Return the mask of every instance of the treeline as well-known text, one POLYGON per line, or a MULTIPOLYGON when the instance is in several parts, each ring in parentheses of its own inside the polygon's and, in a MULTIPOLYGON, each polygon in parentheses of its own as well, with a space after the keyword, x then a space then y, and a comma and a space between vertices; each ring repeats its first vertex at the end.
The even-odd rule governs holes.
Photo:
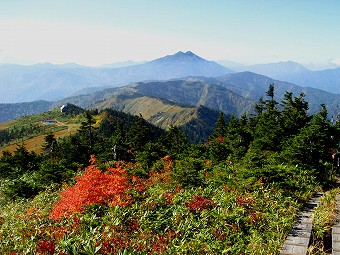
POLYGON ((59 120, 64 121, 81 114, 86 110, 71 104, 67 104, 62 107, 62 112, 61 110, 50 112, 46 115, 44 113, 39 115, 33 115, 21 118, 19 122, 7 128, 0 130, 0 146, 4 146, 9 143, 14 142, 23 142, 27 139, 40 135, 43 135, 49 132, 55 132, 67 128, 66 126, 50 125, 54 123, 45 123, 52 121, 56 118, 59 120), (39 116, 41 117, 35 117, 39 116))
POLYGON ((44 127, 40 125, 34 124, 28 124, 30 125, 16 127, 4 129, 5 130, 0 130, 0 146, 3 146, 11 141, 15 140, 19 140, 25 137, 33 135, 42 132, 44 129, 44 127))
POLYGON ((265 98, 261 98, 255 107, 255 114, 248 116, 244 115, 239 119, 233 116, 228 119, 221 113, 215 125, 214 131, 205 142, 195 144, 189 142, 188 136, 177 127, 171 127, 167 132, 146 122, 141 116, 135 116, 108 109, 99 113, 97 110, 87 111, 78 133, 57 140, 52 133, 45 137, 44 152, 40 155, 27 151, 23 144, 13 154, 5 152, 0 160, 0 178, 4 179, 2 192, 10 197, 30 197, 52 185, 58 185, 71 180, 78 170, 88 165, 90 155, 94 154, 99 162, 103 163, 121 161, 139 163, 130 171, 141 177, 146 177, 151 169, 156 169, 160 159, 168 155, 175 161, 174 180, 184 186, 197 186, 204 185, 203 173, 210 172, 212 182, 234 185, 242 179, 264 180, 273 183, 286 190, 302 189, 311 182, 317 182, 325 185, 330 182, 332 176, 331 153, 338 148, 340 139, 340 122, 333 125, 327 121, 327 110, 325 105, 320 106, 320 112, 312 116, 308 116, 308 104, 303 93, 297 96, 287 92, 281 102, 274 101, 274 85, 270 85, 265 98), (233 166, 233 178, 229 178, 230 174, 230 166, 233 166))

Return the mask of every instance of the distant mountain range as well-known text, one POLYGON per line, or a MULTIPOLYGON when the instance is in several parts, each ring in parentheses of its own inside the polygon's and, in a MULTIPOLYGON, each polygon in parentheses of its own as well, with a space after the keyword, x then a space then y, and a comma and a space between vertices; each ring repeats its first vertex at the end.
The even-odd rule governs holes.
POLYGON ((277 80, 289 82, 303 87, 309 87, 318 89, 326 91, 331 93, 340 94, 340 68, 329 69, 314 71, 308 69, 302 65, 292 61, 273 63, 265 64, 261 64, 246 66, 226 61, 220 61, 219 63, 231 68, 237 72, 248 71, 270 77, 277 80))
MULTIPOLYGON (((275 87, 275 98, 279 103, 286 91, 292 92, 294 96, 299 96, 300 93, 304 93, 309 104, 309 113, 313 114, 319 111, 322 103, 326 104, 330 116, 338 116, 340 113, 340 95, 331 93, 313 88, 301 87, 291 83, 278 81, 265 76, 249 72, 241 72, 213 78, 199 77, 195 76, 165 81, 159 81, 141 82, 130 85, 117 88, 105 89, 94 93, 66 98, 54 103, 55 107, 69 102, 80 106, 84 108, 95 108, 102 109, 108 107, 130 112, 125 105, 132 99, 138 98, 143 96, 165 100, 177 104, 197 107, 201 105, 216 111, 222 111, 227 114, 233 114, 238 117, 245 113, 252 113, 253 107, 260 97, 264 97, 270 84, 274 83, 275 87)), ((144 104, 139 101, 138 107, 143 110, 144 104)))
POLYGON ((0 104, 0 123, 5 122, 19 118, 25 116, 29 116, 40 113, 48 111, 51 107, 52 103, 48 101, 38 100, 40 101, 26 102, 20 103, 4 104, 0 104))
POLYGON ((135 82, 150 80, 165 80, 175 78, 190 76, 202 76, 211 77, 224 75, 232 72, 232 71, 214 62, 205 60, 190 52, 179 52, 175 54, 167 56, 142 64, 118 68, 95 68, 80 66, 73 64, 62 65, 42 64, 27 66, 8 64, 0 65, 0 103, 13 103, 40 100, 57 100, 72 95, 76 92, 91 87, 116 87, 126 85, 135 82))
POLYGON ((291 91, 295 97, 304 92, 309 103, 310 114, 314 114, 320 110, 320 104, 326 103, 330 116, 339 116, 340 96, 339 91, 332 93, 310 87, 303 87, 283 80, 284 76, 295 77, 304 77, 309 74, 316 77, 328 77, 329 81, 337 79, 336 73, 337 69, 317 72, 310 70, 294 62, 284 62, 273 64, 251 66, 247 67, 259 73, 265 73, 267 76, 248 71, 244 72, 235 72, 214 62, 206 60, 189 51, 166 56, 146 63, 117 68, 105 67, 96 68, 80 66, 72 63, 63 65, 42 64, 31 66, 9 65, 0 65, 0 102, 11 102, 34 101, 30 103, 0 104, 0 123, 21 116, 37 113, 69 103, 85 108, 95 108, 99 109, 112 108, 135 114, 141 114, 152 123, 164 127, 171 125, 183 124, 183 117, 188 120, 193 117, 193 112, 201 107, 217 112, 222 111, 227 114, 233 114, 239 117, 244 113, 252 113, 253 107, 260 97, 264 97, 269 85, 275 83, 275 100, 280 101, 286 91, 291 91), (44 99, 44 101, 34 102, 39 99, 44 99), (282 78, 274 79, 273 76, 282 78))

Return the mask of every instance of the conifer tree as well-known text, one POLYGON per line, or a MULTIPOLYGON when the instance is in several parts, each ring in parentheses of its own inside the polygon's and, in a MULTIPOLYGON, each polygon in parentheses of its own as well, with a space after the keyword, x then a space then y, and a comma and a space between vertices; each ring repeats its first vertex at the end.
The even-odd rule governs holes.
POLYGON ((282 122, 284 133, 286 137, 290 137, 297 134, 301 128, 303 128, 307 124, 310 119, 307 113, 308 109, 308 102, 305 101, 305 93, 300 93, 299 97, 293 97, 293 92, 286 92, 282 101, 280 102, 283 107, 282 114, 282 122))
POLYGON ((171 157, 175 159, 179 157, 179 155, 185 153, 187 150, 189 145, 189 141, 186 136, 179 128, 175 126, 171 126, 166 132, 165 136, 163 140, 163 143, 166 148, 171 156, 171 157))
POLYGON ((247 130, 247 120, 245 116, 243 116, 241 120, 237 119, 233 114, 232 116, 226 124, 226 128, 224 142, 230 152, 234 157, 239 158, 243 157, 247 150, 249 146, 250 140, 250 134, 247 130))
POLYGON ((85 114, 86 121, 82 122, 79 130, 79 133, 85 137, 88 142, 88 144, 89 152, 92 153, 93 146, 94 140, 94 132, 95 128, 94 127, 95 121, 93 117, 89 111, 86 111, 85 114))
POLYGON ((282 135, 281 119, 280 112, 277 107, 278 102, 274 98, 274 84, 270 84, 269 88, 266 94, 270 99, 269 99, 259 103, 263 104, 264 102, 263 110, 261 114, 257 115, 253 123, 254 124, 253 131, 253 135, 254 139, 252 142, 252 146, 257 149, 261 151, 265 150, 274 151, 278 151, 281 143, 282 135))
POLYGON ((50 134, 46 135, 44 139, 45 141, 45 142, 42 147, 43 151, 46 153, 55 153, 55 152, 57 148, 57 142, 55 138, 54 134, 50 134))
POLYGON ((266 107, 265 107, 267 111, 274 111, 276 107, 276 105, 279 103, 275 100, 274 99, 274 83, 273 83, 271 84, 270 84, 267 92, 266 93, 266 97, 267 95, 270 99, 265 101, 265 103, 266 107))
POLYGON ((285 143, 283 152, 281 154, 285 161, 295 164, 303 165, 310 169, 314 169, 319 172, 322 172, 323 168, 322 163, 330 160, 328 153, 329 149, 333 146, 332 135, 332 129, 331 125, 327 121, 327 111, 325 105, 322 105, 322 108, 320 112, 313 116, 310 122, 303 127, 298 134, 290 139, 285 143))
POLYGON ((152 133, 146 122, 141 115, 140 115, 137 121, 131 127, 128 131, 126 137, 127 141, 130 146, 131 149, 136 150, 141 149, 152 137, 152 133))
POLYGON ((216 126, 215 127, 212 135, 214 138, 223 137, 224 137, 226 129, 226 125, 224 113, 222 112, 220 112, 219 116, 216 122, 216 126))
POLYGON ((216 124, 213 132, 209 138, 207 144, 208 154, 210 159, 217 162, 227 159, 230 153, 230 151, 225 143, 226 128, 226 124, 224 114, 225 113, 221 112, 216 122, 216 124))

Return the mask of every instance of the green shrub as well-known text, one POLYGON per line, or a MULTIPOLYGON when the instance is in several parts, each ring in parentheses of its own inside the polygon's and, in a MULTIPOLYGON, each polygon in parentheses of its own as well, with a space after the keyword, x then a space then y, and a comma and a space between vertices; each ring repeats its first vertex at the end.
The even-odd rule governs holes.
POLYGON ((35 181, 37 177, 33 174, 25 174, 20 177, 16 179, 3 181, 1 189, 2 189, 2 193, 6 196, 13 199, 21 197, 22 198, 29 198, 33 197, 38 194, 38 193, 44 189, 45 188, 35 181))
POLYGON ((38 182, 47 186, 53 183, 55 183, 59 184, 63 182, 68 181, 72 177, 74 176, 74 172, 69 169, 68 169, 61 163, 49 161, 43 163, 42 164, 37 172, 38 182))
POLYGON ((202 160, 198 159, 190 158, 185 158, 187 159, 180 160, 175 163, 173 170, 173 177, 175 181, 179 183, 182 187, 189 187, 191 186, 195 187, 202 186, 204 182, 204 178, 203 167, 204 165, 202 160))

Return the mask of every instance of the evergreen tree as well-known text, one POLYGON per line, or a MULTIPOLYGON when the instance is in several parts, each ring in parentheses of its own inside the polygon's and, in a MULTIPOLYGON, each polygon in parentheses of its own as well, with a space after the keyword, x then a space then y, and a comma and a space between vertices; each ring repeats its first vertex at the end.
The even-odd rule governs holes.
POLYGON ((225 118, 223 112, 221 112, 216 122, 216 124, 213 132, 209 138, 207 144, 206 142, 207 146, 208 157, 212 160, 216 162, 223 161, 221 160, 226 160, 230 154, 230 150, 229 149, 225 143, 226 127, 225 118))
POLYGON ((66 137, 60 141, 59 140, 58 146, 59 148, 57 152, 57 157, 59 160, 63 160, 63 161, 67 168, 75 170, 80 165, 87 165, 89 161, 90 155, 91 152, 89 151, 88 144, 83 142, 83 136, 78 135, 80 134, 77 134, 66 137))
POLYGON ((33 152, 29 152, 26 148, 24 144, 20 144, 13 153, 5 152, 3 154, 0 161, 0 173, 1 177, 6 177, 15 178, 25 173, 31 173, 38 168, 39 162, 40 162, 40 158, 37 154, 33 152))
POLYGON ((177 161, 173 169, 173 176, 174 180, 178 182, 183 187, 194 187, 203 186, 204 182, 204 178, 202 170, 204 169, 204 167, 203 162, 199 159, 187 157, 185 159, 177 161))
POLYGON ((142 148, 147 142, 151 140, 153 135, 152 132, 147 124, 147 122, 143 119, 141 115, 138 118, 138 119, 128 131, 126 135, 126 138, 129 145, 132 150, 137 150, 142 148))
POLYGON ((49 134, 44 137, 45 142, 42 147, 44 153, 51 153, 51 155, 54 155, 57 149, 57 142, 55 138, 54 134, 49 134))
POLYGON ((215 138, 224 137, 226 129, 226 124, 225 117, 223 112, 220 112, 220 114, 216 122, 216 123, 212 136, 213 137, 215 138))
POLYGON ((291 92, 286 92, 282 101, 281 104, 283 106, 282 115, 282 123, 284 131, 284 134, 287 138, 297 134, 301 128, 303 128, 307 124, 310 119, 307 113, 308 109, 308 102, 304 101, 305 96, 303 92, 297 97, 293 97, 291 92))
POLYGON ((338 119, 335 123, 333 128, 333 132, 332 137, 334 141, 335 147, 334 145, 335 150, 340 151, 340 119, 338 119))
POLYGON ((255 116, 261 115, 263 112, 265 108, 265 102, 262 97, 258 100, 260 101, 256 104, 255 105, 254 109, 255 113, 255 116))
POLYGON ((227 121, 226 128, 224 142, 226 146, 232 155, 237 158, 242 158, 247 151, 251 140, 251 136, 247 129, 247 120, 245 116, 243 116, 241 120, 237 119, 233 114, 232 116, 228 122, 227 121))
POLYGON ((318 114, 314 115, 310 122, 302 128, 298 134, 287 141, 284 145, 284 149, 281 155, 285 161, 290 162, 293 164, 299 164, 303 165, 307 168, 314 169, 320 173, 324 170, 322 162, 330 161, 330 157, 328 152, 330 147, 334 146, 334 141, 332 141, 332 135, 333 129, 327 121, 327 112, 326 107, 322 104, 322 110, 318 114))
POLYGON ((274 111, 276 107, 276 105, 279 103, 275 100, 274 99, 274 83, 270 84, 267 92, 266 93, 266 97, 267 95, 270 99, 265 101, 265 109, 270 112, 270 111, 274 111))
POLYGON ((279 151, 280 145, 282 138, 282 131, 280 111, 278 110, 277 105, 278 104, 274 98, 274 84, 270 84, 269 88, 266 94, 270 99, 265 101, 264 110, 261 114, 257 115, 253 123, 254 124, 253 131, 253 135, 254 139, 252 142, 252 146, 258 150, 262 151, 266 150, 273 151, 279 151))
POLYGON ((93 117, 89 111, 86 111, 85 114, 86 121, 82 122, 79 130, 79 134, 85 137, 88 142, 88 144, 87 144, 89 152, 92 153, 93 146, 94 140, 94 129, 95 131, 94 124, 96 123, 93 117))
POLYGON ((173 159, 176 159, 180 157, 180 155, 185 153, 188 149, 189 145, 189 141, 186 136, 179 128, 175 126, 171 126, 166 132, 166 133, 162 141, 165 147, 165 148, 173 159))

